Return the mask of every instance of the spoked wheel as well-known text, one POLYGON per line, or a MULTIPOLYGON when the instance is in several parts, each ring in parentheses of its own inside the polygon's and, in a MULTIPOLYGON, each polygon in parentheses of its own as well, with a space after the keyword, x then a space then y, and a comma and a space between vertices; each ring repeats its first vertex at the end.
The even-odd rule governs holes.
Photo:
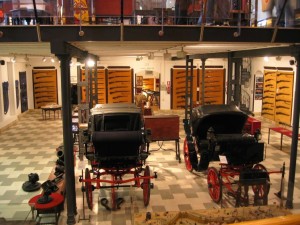
POLYGON ((193 170, 192 163, 191 165, 189 153, 188 144, 187 138, 185 138, 184 143, 183 152, 184 158, 186 169, 190 172, 194 171, 193 170))
POLYGON ((85 181, 85 191, 87 200, 88 208, 92 210, 93 208, 93 193, 92 193, 94 189, 92 184, 91 183, 91 179, 90 172, 88 168, 86 168, 85 173, 85 179, 88 181, 85 181))
MULTIPOLYGON (((267 182, 267 184, 265 189, 264 190, 264 185, 252 185, 252 188, 254 193, 258 193, 258 198, 262 199, 267 196, 268 196, 270 188, 270 178, 268 172, 267 174, 267 178, 266 176, 267 182)), ((257 169, 261 170, 265 172, 267 172, 267 171, 266 167, 261 164, 257 164, 253 166, 253 169, 257 169)))
POLYGON ((149 166, 147 166, 145 167, 144 176, 149 178, 144 178, 143 181, 142 186, 143 192, 143 196, 144 206, 148 206, 150 199, 150 187, 151 189, 150 180, 150 170, 149 166))
POLYGON ((208 169, 207 176, 208 189, 210 196, 214 202, 219 203, 221 199, 222 195, 221 186, 221 180, 218 174, 217 168, 211 167, 208 169))

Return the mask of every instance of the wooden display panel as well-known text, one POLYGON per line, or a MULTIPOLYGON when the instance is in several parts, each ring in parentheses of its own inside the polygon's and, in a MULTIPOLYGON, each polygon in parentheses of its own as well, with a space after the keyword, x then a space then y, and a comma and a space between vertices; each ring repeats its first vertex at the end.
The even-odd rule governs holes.
POLYGON ((281 123, 289 125, 291 124, 292 103, 293 95, 293 82, 294 76, 293 72, 278 71, 277 76, 276 85, 277 83, 276 90, 277 90, 275 103, 276 101, 275 112, 275 121, 281 123))
POLYGON ((128 68, 129 69, 107 69, 107 89, 108 103, 133 103, 133 73, 132 69, 128 68))
MULTIPOLYGON (((97 92, 98 104, 103 104, 107 103, 106 83, 106 80, 105 69, 97 69, 97 92)), ((93 93, 95 93, 96 92, 94 83, 93 85, 93 93)))
POLYGON ((33 77, 33 89, 34 101, 35 109, 37 109, 41 107, 50 103, 55 103, 56 105, 58 101, 57 86, 57 75, 56 70, 34 70, 32 71, 33 77))
MULTIPOLYGON (((224 104, 225 98, 224 94, 225 92, 224 88, 225 84, 225 69, 205 69, 204 86, 204 104, 224 104)), ((199 99, 200 105, 203 105, 202 100, 202 69, 200 69, 199 82, 199 99)))
POLYGON ((275 110, 275 106, 276 86, 276 77, 277 71, 265 70, 264 73, 263 96, 262 105, 262 110, 261 114, 266 118, 272 120, 274 120, 275 110))
MULTIPOLYGON (((172 89, 171 102, 171 108, 174 109, 184 109, 185 107, 186 86, 186 69, 184 68, 173 68, 171 71, 171 85, 172 89)), ((197 69, 193 69, 193 102, 197 103, 197 85, 198 81, 197 77, 197 69)))
POLYGON ((292 106, 293 98, 293 87, 294 73, 291 71, 266 70, 265 70, 264 73, 264 86, 262 106, 262 116, 282 124, 290 125, 291 123, 292 106))
MULTIPOLYGON (((98 100, 97 104, 103 104, 107 103, 107 99, 106 84, 106 72, 104 68, 102 69, 97 68, 97 91, 98 97, 97 95, 98 100)), ((84 87, 81 88, 82 94, 82 99, 81 99, 83 103, 86 102, 86 88, 84 87)), ((81 70, 81 81, 85 81, 85 69, 81 70)), ((92 83, 93 93, 94 94, 96 93, 95 86, 96 86, 93 81, 92 83)), ((94 76, 94 70, 92 70, 92 76, 94 76)), ((93 104, 94 105, 96 104, 96 100, 93 104)), ((93 80, 93 77, 92 78, 93 80)))

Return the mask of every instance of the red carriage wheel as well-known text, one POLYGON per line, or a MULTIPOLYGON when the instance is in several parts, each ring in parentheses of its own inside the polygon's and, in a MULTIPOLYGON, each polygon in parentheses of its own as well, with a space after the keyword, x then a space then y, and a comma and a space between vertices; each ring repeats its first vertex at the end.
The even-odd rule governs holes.
POLYGON ((88 208, 92 210, 93 208, 93 193, 92 193, 94 189, 92 184, 91 183, 91 179, 90 172, 88 168, 86 168, 85 173, 85 180, 86 178, 85 184, 85 188, 86 196, 87 200, 88 208))
POLYGON ((187 138, 185 138, 184 143, 183 151, 184 155, 184 159, 186 168, 189 172, 192 172, 193 170, 193 168, 190 161, 189 151, 188 147, 188 143, 187 138))
POLYGON ((217 168, 211 167, 208 169, 207 176, 208 189, 210 196, 214 202, 219 203, 221 199, 222 195, 221 188, 221 180, 218 174, 217 168))
POLYGON ((146 166, 145 169, 144 173, 144 177, 148 177, 143 179, 142 187, 143 191, 143 196, 144 206, 148 206, 150 199, 150 187, 151 189, 150 180, 150 170, 149 166, 146 166))
MULTIPOLYGON (((266 190, 264 190, 264 185, 252 185, 252 188, 254 193, 258 193, 258 197, 261 199, 262 199, 269 194, 270 186, 270 178, 268 172, 267 174, 267 178, 266 176, 267 181, 266 190)), ((261 170, 265 172, 267 172, 267 171, 266 167, 261 164, 257 164, 253 166, 253 169, 257 169, 261 170)))

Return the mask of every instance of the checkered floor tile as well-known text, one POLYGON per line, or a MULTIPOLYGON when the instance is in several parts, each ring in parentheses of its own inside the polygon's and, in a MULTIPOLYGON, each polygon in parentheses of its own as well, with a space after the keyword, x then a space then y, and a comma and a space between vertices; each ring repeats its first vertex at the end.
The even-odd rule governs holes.
MULTIPOLYGON (((132 224, 132 218, 135 212, 154 212, 192 210, 212 208, 217 208, 221 206, 212 201, 207 191, 206 172, 191 173, 186 170, 182 152, 183 142, 185 135, 182 123, 180 129, 180 141, 181 163, 175 158, 175 141, 151 142, 150 147, 151 155, 147 158, 147 163, 150 167, 151 173, 157 172, 159 178, 152 180, 154 187, 151 191, 150 203, 146 208, 143 203, 143 193, 141 188, 118 188, 117 193, 118 197, 123 198, 124 202, 120 205, 120 209, 115 211, 107 211, 100 203, 102 198, 110 199, 111 193, 110 189, 96 189, 93 193, 94 210, 87 209, 86 203, 83 199, 79 178, 84 168, 89 168, 88 161, 77 159, 75 169, 76 179, 76 203, 77 211, 76 220, 77 224, 122 225, 132 224), (89 221, 82 219, 90 217, 89 221)), ((57 158, 55 150, 62 142, 62 119, 53 119, 43 120, 40 110, 34 110, 24 114, 16 124, 0 134, 0 224, 7 224, 13 220, 32 222, 32 217, 28 203, 30 198, 40 193, 40 191, 32 192, 26 192, 22 190, 22 184, 28 180, 28 174, 37 173, 41 183, 47 180, 57 158)), ((280 134, 273 132, 270 136, 270 144, 267 144, 269 127, 275 126, 275 124, 258 117, 262 122, 262 129, 263 139, 266 144, 266 159, 261 163, 270 171, 279 171, 284 162, 286 166, 284 195, 286 197, 287 182, 289 175, 291 139, 286 136, 283 140, 283 149, 279 151, 280 141, 280 134)), ((280 190, 281 174, 270 174, 271 186, 268 200, 269 204, 280 204, 280 200, 274 195, 280 190)), ((293 204, 295 213, 300 210, 300 187, 295 184, 293 204)), ((225 193, 222 203, 223 207, 234 207, 232 198, 225 193)), ((185 112, 179 110, 175 111, 154 111, 155 114, 173 114, 180 115, 182 120, 185 112)), ((67 218, 67 205, 59 220, 59 224, 66 224, 67 218)), ((296 180, 299 180, 299 163, 297 162, 296 180)), ((209 165, 219 168, 219 163, 213 162, 209 165)))

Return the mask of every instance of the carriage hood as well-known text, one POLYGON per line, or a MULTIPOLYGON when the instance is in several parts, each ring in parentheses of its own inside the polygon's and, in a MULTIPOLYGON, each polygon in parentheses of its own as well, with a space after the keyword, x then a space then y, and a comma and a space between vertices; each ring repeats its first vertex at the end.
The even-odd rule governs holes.
POLYGON ((233 105, 203 105, 205 106, 200 106, 193 109, 192 112, 191 117, 192 135, 197 137, 200 139, 206 139, 208 129, 211 127, 213 128, 216 134, 241 134, 245 124, 248 117, 248 115, 241 111, 237 106, 233 105))

